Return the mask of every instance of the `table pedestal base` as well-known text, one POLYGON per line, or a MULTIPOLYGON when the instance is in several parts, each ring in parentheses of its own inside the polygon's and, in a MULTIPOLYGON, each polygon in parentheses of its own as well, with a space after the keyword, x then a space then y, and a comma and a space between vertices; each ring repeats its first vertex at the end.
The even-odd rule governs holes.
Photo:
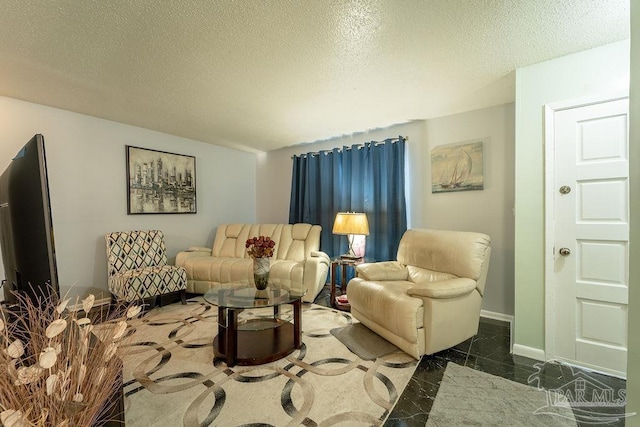
MULTIPOLYGON (((281 359, 294 351, 301 348, 301 300, 292 303, 294 314, 293 323, 277 318, 257 318, 248 320, 238 324, 238 315, 241 309, 219 307, 218 334, 213 340, 214 357, 224 360, 228 366, 241 365, 258 365, 272 362, 281 359), (266 325, 251 328, 258 323, 270 323, 266 325)), ((278 312, 278 307, 274 307, 274 317, 278 312)))

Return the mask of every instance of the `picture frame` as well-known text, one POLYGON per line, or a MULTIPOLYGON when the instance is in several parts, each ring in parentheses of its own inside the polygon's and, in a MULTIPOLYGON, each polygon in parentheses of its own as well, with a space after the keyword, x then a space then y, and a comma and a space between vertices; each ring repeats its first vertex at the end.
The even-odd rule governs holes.
POLYGON ((483 141, 475 141, 477 142, 452 144, 437 146, 431 150, 431 175, 432 193, 437 193, 480 190, 484 190, 483 151, 483 141))
POLYGON ((126 145, 127 214, 192 214, 197 213, 196 191, 196 160, 194 156, 173 153, 126 145))

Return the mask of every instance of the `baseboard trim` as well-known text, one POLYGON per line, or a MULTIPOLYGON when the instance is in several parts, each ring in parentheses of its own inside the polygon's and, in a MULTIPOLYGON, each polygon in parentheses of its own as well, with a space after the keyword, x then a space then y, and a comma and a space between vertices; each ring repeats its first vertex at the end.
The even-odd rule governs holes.
POLYGON ((545 351, 541 349, 526 346, 518 344, 514 344, 512 350, 514 355, 522 356, 541 361, 546 361, 545 351))
MULTIPOLYGON (((94 302, 93 307, 99 307, 97 306, 107 305, 111 303, 111 298, 109 297, 105 297, 107 298, 96 299, 94 302)), ((83 310, 82 302, 78 302, 77 304, 70 305, 66 308, 70 311, 79 311, 83 310)))
POLYGON ((515 317, 501 313, 484 310, 481 310, 480 315, 482 317, 491 319, 496 320, 509 322, 512 326, 515 317))

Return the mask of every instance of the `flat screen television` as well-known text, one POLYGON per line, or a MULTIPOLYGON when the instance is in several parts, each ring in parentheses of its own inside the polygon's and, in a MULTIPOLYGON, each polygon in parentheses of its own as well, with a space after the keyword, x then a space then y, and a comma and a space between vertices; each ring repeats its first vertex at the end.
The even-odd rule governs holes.
POLYGON ((42 134, 37 134, 23 146, 0 177, 0 245, 5 275, 3 282, 4 301, 12 305, 17 302, 15 293, 21 293, 32 299, 50 296, 52 291, 59 295, 59 289, 47 171, 44 138, 42 134))

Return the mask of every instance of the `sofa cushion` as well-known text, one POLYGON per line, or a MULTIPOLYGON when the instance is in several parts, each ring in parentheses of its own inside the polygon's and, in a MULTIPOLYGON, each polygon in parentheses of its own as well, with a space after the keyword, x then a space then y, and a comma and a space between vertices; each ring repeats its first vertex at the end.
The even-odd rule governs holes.
MULTIPOLYGON (((244 282, 251 281, 253 276, 253 260, 250 258, 240 258, 218 257, 202 256, 204 257, 193 257, 185 259, 184 266, 190 273, 190 280, 212 282, 217 283, 244 282)), ((302 283, 304 271, 304 263, 288 260, 272 260, 270 268, 270 274, 274 277, 284 280, 291 280, 297 283, 302 283)))
POLYGON ((239 258, 248 258, 245 245, 247 240, 252 237, 265 236, 275 241, 273 260, 286 260, 303 261, 310 256, 312 251, 319 251, 321 226, 299 223, 297 224, 222 224, 217 229, 212 249, 212 256, 216 257, 239 258))
POLYGON ((270 276, 275 279, 276 278, 282 280, 288 280, 302 287, 304 272, 304 262, 300 262, 291 260, 272 260, 270 270, 270 276))
POLYGON ((189 273, 189 280, 204 281, 219 283, 247 280, 249 274, 253 274, 253 264, 251 258, 216 257, 205 256, 185 258, 183 265, 189 273))
POLYGON ((157 230, 135 230, 133 231, 126 231, 107 233, 105 237, 107 244, 108 270, 108 277, 116 273, 152 266, 162 266, 167 264, 166 247, 164 241, 163 231, 157 230))
POLYGON ((490 238, 486 234, 470 232, 418 229, 410 229, 405 232, 400 242, 396 260, 403 264, 419 267, 424 269, 446 273, 459 277, 465 277, 478 280, 481 274, 483 265, 486 259, 486 253, 490 244, 490 238))
POLYGON ((406 267, 408 274, 408 280, 415 283, 421 283, 430 282, 453 279, 458 277, 454 275, 447 273, 440 272, 422 268, 410 265, 406 267))
POLYGON ((187 278, 185 269, 167 265, 161 266, 151 266, 133 270, 126 271, 114 274, 109 280, 110 291, 114 294, 128 302, 137 301, 141 298, 148 298, 173 292, 182 291, 186 289, 187 278))
POLYGON ((384 281, 407 280, 408 276, 407 268, 399 263, 394 261, 385 261, 387 262, 366 263, 357 265, 356 270, 357 276, 367 280, 379 280, 384 281))
POLYGON ((358 310, 365 312, 370 319, 377 324, 382 325, 388 330, 409 342, 416 343, 418 339, 418 332, 423 326, 423 299, 411 297, 407 292, 414 284, 408 281, 368 281, 361 278, 354 278, 348 283, 347 294, 349 300, 358 300, 358 310))
POLYGON ((436 282, 425 282, 417 284, 410 288, 408 290, 409 295, 422 297, 437 298, 452 298, 464 295, 472 291, 476 288, 476 283, 474 280, 466 278, 457 278, 455 279, 438 281, 436 282))

